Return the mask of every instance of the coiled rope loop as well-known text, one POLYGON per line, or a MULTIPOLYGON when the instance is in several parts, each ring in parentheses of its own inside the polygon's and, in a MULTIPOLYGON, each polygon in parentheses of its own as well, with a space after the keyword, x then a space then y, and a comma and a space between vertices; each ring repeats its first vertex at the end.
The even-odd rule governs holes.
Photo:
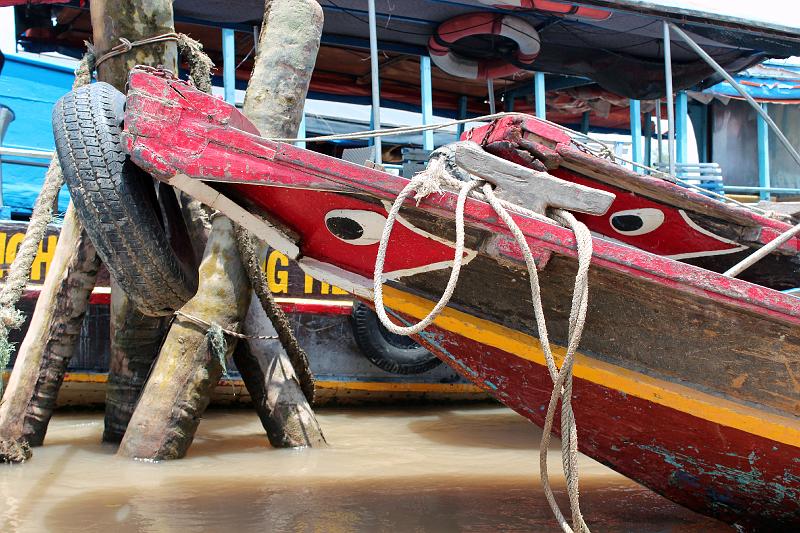
POLYGON ((434 321, 448 303, 457 283, 464 255, 464 211, 466 199, 478 186, 482 187, 483 197, 492 207, 514 237, 522 253, 529 275, 532 304, 541 346, 553 385, 546 414, 540 448, 540 475, 546 498, 562 530, 567 533, 590 533, 580 510, 577 429, 571 402, 572 390, 572 374, 575 356, 584 328, 588 306, 588 272, 592 254, 592 239, 588 228, 567 211, 556 209, 549 213, 553 220, 571 229, 575 235, 578 259, 578 270, 572 297, 567 348, 561 367, 557 365, 551 349, 545 319, 537 268, 526 238, 506 208, 507 203, 496 197, 491 184, 481 180, 458 181, 448 172, 444 157, 431 160, 426 170, 416 175, 401 192, 390 209, 380 242, 373 279, 375 309, 383 326, 393 333, 401 335, 412 335, 420 332, 434 321), (451 274, 441 298, 428 315, 416 324, 405 327, 392 323, 383 306, 382 286, 384 281, 383 271, 386 252, 393 225, 404 202, 413 190, 417 201, 434 192, 440 192, 443 185, 459 189, 455 214, 456 234, 456 247, 451 274), (547 471, 547 454, 556 408, 560 399, 561 405, 562 467, 566 479, 573 527, 567 522, 555 499, 547 471))

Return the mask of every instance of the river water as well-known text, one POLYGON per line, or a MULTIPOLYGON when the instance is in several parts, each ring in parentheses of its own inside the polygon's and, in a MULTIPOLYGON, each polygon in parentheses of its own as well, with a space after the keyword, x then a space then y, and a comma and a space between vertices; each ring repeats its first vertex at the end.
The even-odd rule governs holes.
MULTIPOLYGON (((207 412, 187 459, 159 464, 140 463, 114 457, 114 447, 99 444, 102 431, 102 413, 57 414, 51 424, 44 447, 35 449, 33 460, 23 465, 0 465, 0 531, 99 532, 237 531, 337 532, 436 532, 559 531, 540 488, 538 477, 538 428, 503 407, 488 406, 468 408, 360 409, 323 409, 318 414, 330 447, 310 450, 271 450, 254 413, 248 410, 207 412)), ((669 532, 730 531, 726 526, 678 506, 581 455, 580 465, 582 510, 592 531, 669 532)), ((557 441, 550 454, 551 477, 560 480, 557 441)), ((563 482, 556 482, 564 506, 563 482)))

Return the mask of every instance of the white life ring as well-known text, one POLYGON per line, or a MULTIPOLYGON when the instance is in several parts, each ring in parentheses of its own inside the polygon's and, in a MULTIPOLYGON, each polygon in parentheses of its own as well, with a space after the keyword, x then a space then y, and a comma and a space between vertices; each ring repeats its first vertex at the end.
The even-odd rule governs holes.
POLYGON ((524 20, 517 17, 486 12, 481 12, 457 16, 440 24, 433 36, 429 39, 428 48, 430 56, 435 65, 449 74, 468 79, 491 79, 513 75, 523 69, 518 65, 531 65, 540 52, 540 38, 534 27, 524 20), (450 47, 457 40, 474 35, 499 35, 515 41, 518 46, 513 58, 494 58, 482 60, 471 59, 455 53, 450 47))
POLYGON ((479 0, 482 4, 501 9, 532 9, 560 15, 573 15, 577 17, 594 20, 606 20, 611 16, 611 12, 603 9, 582 6, 550 0, 479 0))

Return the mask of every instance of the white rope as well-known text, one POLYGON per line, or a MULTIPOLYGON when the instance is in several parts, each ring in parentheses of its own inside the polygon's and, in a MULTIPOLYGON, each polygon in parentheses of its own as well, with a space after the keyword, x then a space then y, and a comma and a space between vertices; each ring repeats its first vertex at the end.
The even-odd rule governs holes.
POLYGON ((579 503, 579 486, 577 438, 577 430, 571 404, 572 388, 572 370, 575 354, 583 332, 588 304, 588 270, 592 255, 592 239, 588 228, 570 213, 562 210, 554 210, 554 218, 572 229, 576 238, 578 257, 578 267, 570 312, 567 351, 561 369, 557 367, 550 345, 545 319, 537 270, 534 259, 524 235, 506 209, 494 194, 491 185, 485 184, 483 188, 484 196, 509 229, 520 247, 528 270, 533 308, 539 334, 539 339, 553 384, 553 388, 547 410, 540 447, 540 475, 546 498, 562 530, 569 533, 573 532, 563 515, 553 495, 547 468, 547 455, 556 405, 561 399, 562 467, 566 478, 574 531, 588 533, 589 529, 582 516, 579 503))
POLYGON ((540 474, 546 498, 562 530, 567 533, 590 533, 582 515, 579 503, 579 487, 577 429, 571 404, 572 388, 572 371, 575 354, 583 332, 588 304, 588 270, 592 255, 592 239, 589 230, 570 213, 562 210, 553 210, 555 220, 571 228, 576 238, 578 258, 578 269, 573 293, 566 355, 560 369, 556 363, 549 342, 536 264, 524 235, 505 207, 508 203, 495 197, 491 184, 478 180, 458 182, 447 171, 444 158, 431 159, 427 169, 414 177, 398 196, 388 214, 378 251, 373 279, 375 308, 382 325, 394 334, 409 335, 418 333, 433 322, 450 300, 456 286, 463 258, 464 232, 464 207, 466 198, 476 186, 482 185, 484 197, 509 229, 520 247, 528 270, 533 308, 541 345, 553 386, 548 405, 540 447, 540 474), (388 317, 383 304, 383 271, 386 252, 392 228, 401 207, 412 191, 418 191, 415 197, 418 201, 433 192, 441 192, 442 185, 459 187, 459 192, 455 215, 456 229, 456 247, 451 274, 442 297, 426 317, 416 324, 405 327, 396 325, 388 317), (568 523, 555 500, 547 471, 547 454, 556 407, 560 398, 561 404, 562 466, 567 483, 573 529, 568 523))
POLYGON ((464 209, 466 198, 473 189, 480 185, 480 181, 461 182, 456 209, 456 244, 451 274, 442 297, 428 315, 415 325, 405 327, 397 325, 389 319, 383 305, 383 272, 388 243, 395 220, 403 203, 412 191, 417 191, 415 197, 418 201, 433 192, 441 192, 442 182, 452 178, 446 170, 443 158, 437 158, 432 160, 426 170, 416 175, 401 192, 390 209, 381 237, 375 266, 373 283, 375 308, 381 322, 390 332, 400 335, 412 335, 418 333, 431 324, 450 300, 458 279, 463 259, 464 241, 464 209))

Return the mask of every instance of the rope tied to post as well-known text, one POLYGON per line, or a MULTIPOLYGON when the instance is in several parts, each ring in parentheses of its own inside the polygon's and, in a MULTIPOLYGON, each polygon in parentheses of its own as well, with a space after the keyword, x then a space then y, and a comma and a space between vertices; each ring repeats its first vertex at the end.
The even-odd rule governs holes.
MULTIPOLYGON (((60 190, 64 182, 62 171, 57 157, 53 157, 47 170, 42 188, 35 202, 25 235, 10 266, 0 294, 0 373, 7 367, 14 345, 7 339, 11 330, 21 327, 25 319, 25 315, 15 307, 25 289, 39 245, 45 234, 48 225, 53 219, 53 210, 60 190)), ((87 43, 87 51, 75 69, 74 89, 91 83, 92 73, 96 65, 94 49, 87 43)), ((0 397, 3 391, 3 382, 0 377, 0 397)))
POLYGON ((207 93, 211 93, 211 70, 214 65, 213 61, 203 51, 203 44, 183 33, 171 32, 134 41, 129 40, 123 37, 119 38, 120 43, 98 57, 95 63, 95 67, 99 67, 103 62, 114 57, 126 54, 137 47, 164 42, 176 42, 180 52, 186 59, 189 64, 190 77, 195 86, 200 90, 207 93))
POLYGON ((539 335, 539 339, 553 385, 547 408, 540 447, 540 475, 546 498, 563 532, 590 533, 580 510, 577 429, 571 402, 574 358, 584 328, 588 306, 588 272, 592 254, 592 239, 588 228, 567 211, 555 209, 550 212, 550 219, 571 229, 575 236, 578 260, 578 267, 570 311, 567 349, 561 367, 557 365, 549 340, 536 264, 526 238, 507 209, 510 204, 496 197, 492 185, 482 180, 472 179, 465 181, 456 179, 449 171, 444 157, 431 159, 427 168, 412 178, 396 199, 388 213, 378 250, 373 281, 375 310, 383 326, 393 333, 401 335, 412 335, 420 332, 433 322, 450 301, 459 277, 464 255, 464 211, 466 199, 480 185, 485 200, 489 203, 514 237, 522 253, 528 271, 533 309, 539 335), (409 326, 399 326, 390 320, 383 305, 384 262, 393 225, 403 204, 413 190, 417 203, 430 194, 441 193, 444 186, 459 190, 455 213, 456 239, 452 270, 442 296, 430 313, 417 323, 409 326), (562 468, 566 479, 572 520, 571 528, 555 500, 547 469, 547 455, 556 407, 561 400, 562 468))

